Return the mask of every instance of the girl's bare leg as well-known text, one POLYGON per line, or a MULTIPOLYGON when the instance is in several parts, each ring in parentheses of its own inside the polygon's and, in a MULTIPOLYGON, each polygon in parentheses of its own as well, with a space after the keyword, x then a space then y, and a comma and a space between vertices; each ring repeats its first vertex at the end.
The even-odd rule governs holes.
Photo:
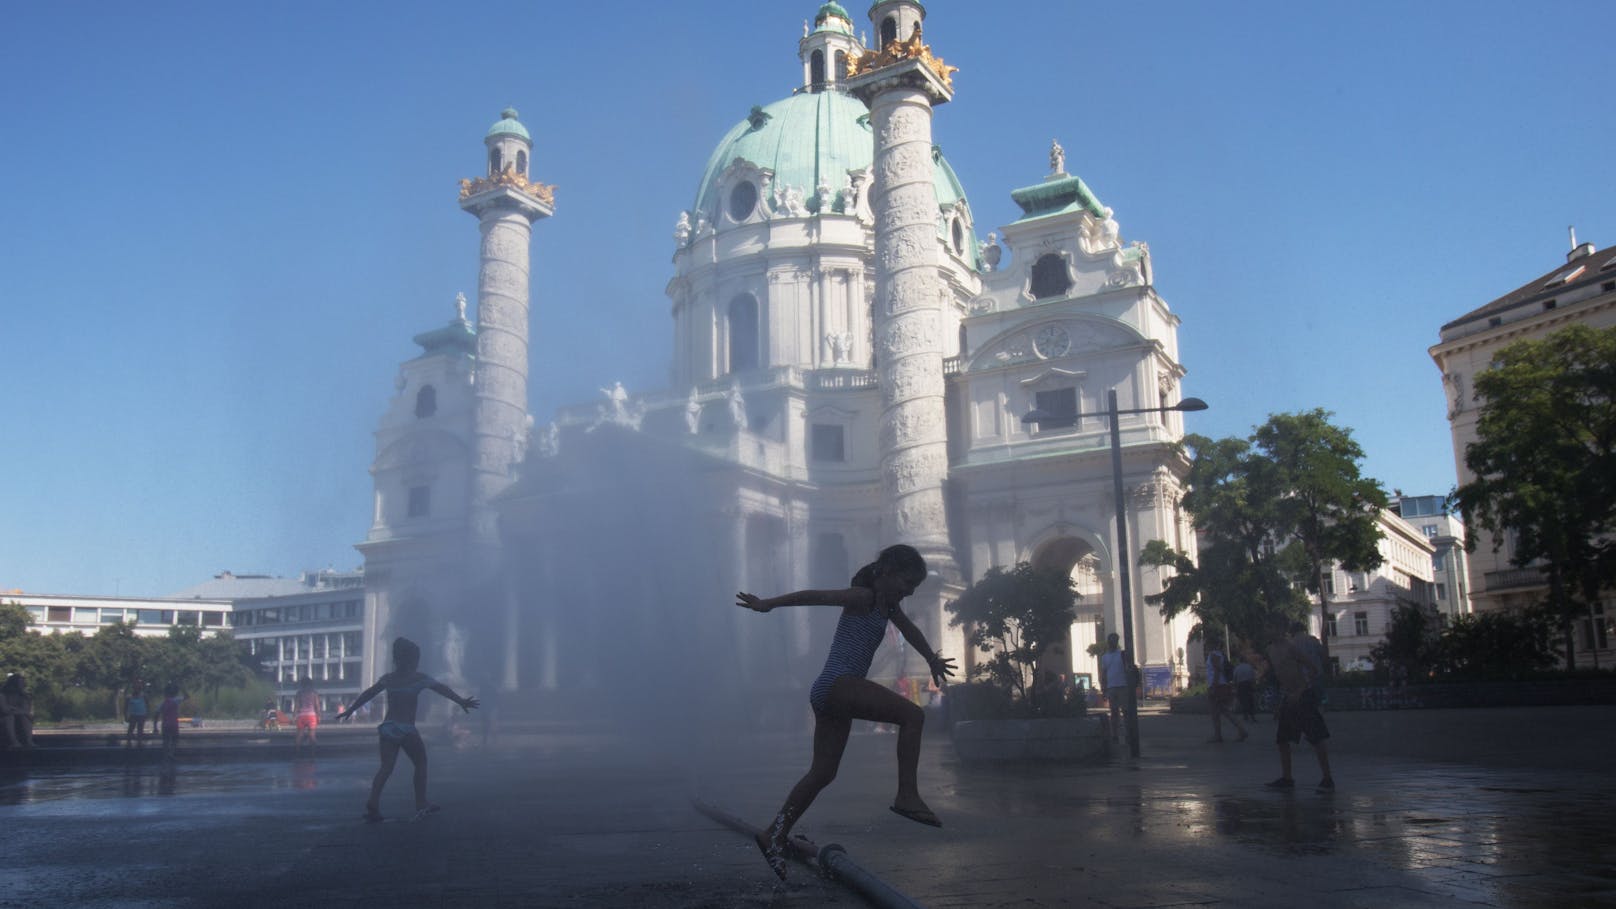
POLYGON ((850 733, 851 720, 848 716, 825 715, 816 717, 811 767, 792 789, 780 811, 759 839, 759 845, 767 850, 778 851, 783 847, 791 829, 821 791, 834 780, 850 733))
POLYGON ((917 769, 925 716, 922 708, 892 691, 865 678, 845 676, 834 682, 829 694, 830 712, 854 718, 898 725, 899 729, 897 745, 898 775, 898 789, 893 805, 906 811, 930 811, 919 795, 917 781, 917 769))
POLYGON ((412 762, 414 772, 413 777, 415 804, 418 811, 431 807, 426 797, 428 773, 427 757, 423 742, 418 735, 411 735, 404 740, 401 747, 412 762))
POLYGON ((379 801, 382 791, 394 768, 400 747, 398 743, 382 739, 379 744, 380 767, 373 781, 370 797, 366 804, 367 814, 373 816, 379 815, 379 801))

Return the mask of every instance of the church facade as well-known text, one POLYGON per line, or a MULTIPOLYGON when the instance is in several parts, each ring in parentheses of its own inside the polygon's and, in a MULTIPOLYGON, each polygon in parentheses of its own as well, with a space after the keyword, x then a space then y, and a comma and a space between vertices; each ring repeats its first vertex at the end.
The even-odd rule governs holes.
MULTIPOLYGON (((1117 564, 1154 538, 1194 554, 1194 534, 1178 504, 1188 464, 1176 445, 1183 435, 1176 317, 1155 289, 1149 248, 1122 240, 1119 223, 1053 145, 1047 173, 1005 183, 1022 216, 983 238, 963 185, 930 135, 934 109, 953 98, 952 70, 923 41, 924 8, 912 0, 879 0, 869 14, 880 48, 866 48, 842 6, 827 1, 798 43, 802 82, 782 100, 755 108, 720 140, 673 230, 673 273, 668 283, 672 386, 658 391, 604 387, 601 400, 564 408, 537 427, 525 408, 528 227, 554 210, 550 189, 528 178, 532 141, 512 110, 486 136, 487 176, 463 183, 461 203, 482 225, 482 267, 474 322, 461 305, 447 325, 415 337, 422 354, 403 364, 377 434, 375 514, 364 552, 370 654, 385 655, 389 637, 408 633, 441 648, 455 675, 527 691, 607 690, 696 661, 707 673, 693 684, 745 681, 754 690, 807 688, 835 620, 803 609, 762 618, 733 608, 733 592, 840 586, 882 547, 902 541, 919 547, 935 571, 905 608, 940 651, 969 660, 943 606, 989 568, 1025 561, 1074 575, 1082 596, 1070 654, 1051 654, 1053 668, 1099 679, 1087 646, 1122 627, 1117 564), (1107 396, 1114 392, 1121 415, 1122 475, 1131 554, 1117 552, 1107 396)), ((1186 619, 1165 622, 1144 597, 1161 590, 1160 578, 1131 561, 1136 658, 1159 688, 1185 681, 1186 619)), ((884 648, 871 677, 925 676, 900 642, 884 648)))

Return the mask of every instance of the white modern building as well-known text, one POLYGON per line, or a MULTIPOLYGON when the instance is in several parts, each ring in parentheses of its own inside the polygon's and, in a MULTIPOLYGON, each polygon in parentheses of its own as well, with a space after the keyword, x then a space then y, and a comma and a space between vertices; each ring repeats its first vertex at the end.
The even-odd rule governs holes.
POLYGON ((1432 569, 1433 601, 1441 616, 1449 618, 1472 613, 1469 596, 1468 555, 1465 549, 1465 529, 1459 515, 1452 509, 1446 496, 1434 495, 1407 496, 1401 494, 1391 502, 1391 510, 1418 529, 1433 544, 1432 569))
MULTIPOLYGON (((1380 567, 1367 571, 1349 572, 1337 566, 1323 576, 1324 592, 1331 606, 1322 628, 1314 627, 1312 632, 1328 639, 1328 648, 1334 671, 1371 668, 1370 651, 1384 640, 1397 608, 1407 606, 1435 613, 1433 556, 1436 548, 1424 532, 1388 508, 1378 513, 1380 567)), ((1312 624, 1316 625, 1320 616, 1318 597, 1313 597, 1312 624)))
POLYGON ((199 627, 204 635, 212 635, 233 625, 233 604, 226 598, 169 597, 165 598, 115 597, 14 592, 0 595, 0 603, 14 603, 24 607, 32 619, 31 631, 51 634, 76 632, 94 636, 102 627, 121 621, 131 626, 135 634, 142 637, 165 637, 173 626, 199 627))
MULTIPOLYGON (((617 679, 686 671, 680 662, 627 665, 600 655, 677 652, 720 676, 752 680, 751 690, 808 685, 835 620, 800 610, 765 622, 731 607, 734 591, 841 585, 886 544, 916 544, 936 572, 907 608, 935 646, 971 660, 942 607, 989 568, 1028 561, 1075 575, 1084 594, 1070 659, 1076 673, 1098 673, 1084 649, 1099 634, 1122 627, 1117 566, 1153 538, 1194 554, 1194 536, 1179 503, 1187 463, 1179 451, 1181 383, 1176 317, 1158 292, 1149 248, 1124 239, 1117 219, 1055 147, 1021 150, 1027 166, 1001 183, 1023 214, 984 238, 962 184, 931 135, 933 110, 954 98, 952 71, 916 31, 926 12, 913 0, 879 0, 869 12, 881 48, 864 47, 845 8, 827 1, 781 68, 783 98, 740 114, 697 175, 689 208, 673 216, 668 388, 603 387, 602 400, 566 408, 535 426, 525 405, 529 268, 577 267, 529 256, 531 225, 559 211, 552 189, 529 178, 542 149, 509 109, 484 137, 485 175, 462 183, 460 205, 479 220, 481 269, 473 316, 462 299, 448 324, 415 337, 422 353, 401 365, 393 399, 376 430, 374 522, 364 542, 366 597, 365 679, 383 671, 386 641, 401 633, 423 640, 446 675, 536 691, 611 688, 617 679), (1114 391, 1120 408, 1152 411, 1120 418, 1130 552, 1118 553, 1106 399, 1114 391), (1031 425, 1021 419, 1035 408, 1050 417, 1031 425)), ((1182 679, 1187 618, 1164 623, 1143 598, 1160 590, 1161 577, 1135 568, 1132 605, 1139 661, 1163 689, 1182 679)), ((991 123, 991 102, 972 99, 966 83, 951 118, 991 123)), ((872 677, 924 674, 900 643, 872 677)))

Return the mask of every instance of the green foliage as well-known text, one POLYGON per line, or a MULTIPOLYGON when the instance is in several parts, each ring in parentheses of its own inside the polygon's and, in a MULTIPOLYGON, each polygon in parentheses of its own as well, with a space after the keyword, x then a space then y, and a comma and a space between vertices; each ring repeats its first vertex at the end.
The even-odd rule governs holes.
MULTIPOLYGON (((1476 376, 1477 440, 1465 450, 1465 464, 1476 479, 1459 487, 1454 494, 1469 526, 1492 531, 1495 549, 1513 532, 1515 565, 1544 564, 1549 583, 1548 607, 1564 625, 1616 583, 1616 327, 1599 330, 1576 324, 1539 340, 1522 340, 1500 350, 1491 369, 1476 376)), ((1567 664, 1572 662, 1570 635, 1566 636, 1567 664)))
POLYGON ((1443 663, 1441 630, 1437 622, 1422 609, 1415 606, 1403 605, 1394 610, 1385 639, 1370 650, 1370 658, 1380 667, 1399 665, 1407 670, 1406 677, 1412 679, 1424 677, 1443 663))
POLYGON ((163 686, 171 681, 216 704, 215 715, 253 716, 261 706, 269 686, 258 677, 256 662, 248 655, 245 643, 237 641, 226 631, 204 639, 196 626, 175 626, 165 638, 138 636, 133 625, 111 622, 88 637, 79 632, 40 634, 30 631, 31 618, 22 605, 0 603, 0 674, 22 672, 34 697, 36 716, 43 720, 121 718, 124 700, 135 682, 145 683, 149 697, 159 697, 163 686))
POLYGON ((989 682, 1019 704, 1031 707, 1030 691, 1037 662, 1049 645, 1067 643, 1078 597, 1070 575, 1034 569, 1030 563, 1023 562, 1008 570, 998 566, 989 569, 984 576, 948 606, 951 627, 965 625, 967 644, 986 656, 972 667, 971 679, 989 682))
POLYGON ((1456 617, 1441 637, 1441 673, 1451 678, 1500 679, 1525 677, 1555 664, 1553 627, 1556 621, 1551 613, 1540 609, 1512 613, 1488 612, 1456 617))
POLYGON ((1319 590, 1322 572, 1338 562, 1349 570, 1366 570, 1380 564, 1378 513, 1387 503, 1379 482, 1361 476, 1358 466, 1363 454, 1348 430, 1332 425, 1325 410, 1291 414, 1274 414, 1247 439, 1186 436, 1183 444, 1193 453, 1183 504, 1204 540, 1197 560, 1161 541, 1149 541, 1140 555, 1141 564, 1172 570, 1161 594, 1146 598, 1170 618, 1190 610, 1198 620, 1191 637, 1225 629, 1247 642, 1260 640, 1273 617, 1301 618, 1308 609, 1304 589, 1319 590))

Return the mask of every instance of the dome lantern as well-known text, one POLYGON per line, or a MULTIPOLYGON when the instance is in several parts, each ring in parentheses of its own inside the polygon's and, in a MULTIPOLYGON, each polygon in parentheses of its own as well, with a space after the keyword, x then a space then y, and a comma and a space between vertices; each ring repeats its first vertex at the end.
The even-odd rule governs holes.
POLYGON ((855 37, 851 18, 845 9, 835 0, 828 0, 818 10, 811 29, 805 28, 805 33, 799 44, 799 53, 803 66, 803 86, 799 91, 817 92, 836 87, 845 77, 848 59, 857 59, 863 49, 855 37))
POLYGON ((485 144, 488 149, 488 178, 495 178, 508 171, 526 179, 529 175, 529 160, 532 144, 530 134, 518 118, 518 113, 514 108, 508 107, 501 112, 501 119, 491 126, 485 136, 485 144))

